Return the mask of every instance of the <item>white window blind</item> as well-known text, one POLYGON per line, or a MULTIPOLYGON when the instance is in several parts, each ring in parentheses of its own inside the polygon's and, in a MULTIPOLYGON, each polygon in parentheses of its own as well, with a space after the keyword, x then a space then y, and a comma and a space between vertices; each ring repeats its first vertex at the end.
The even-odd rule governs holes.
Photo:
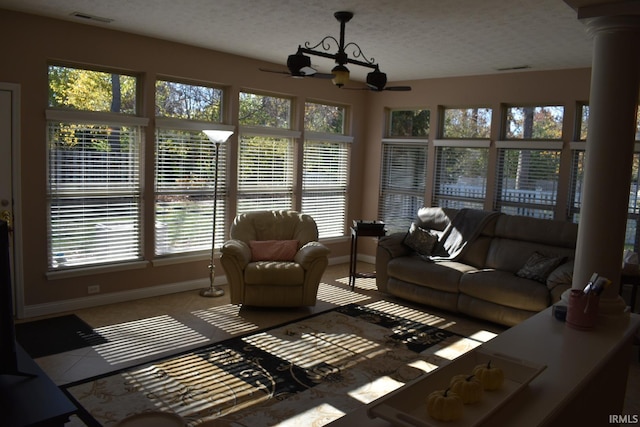
POLYGON ((383 141, 383 152, 381 182, 381 192, 379 210, 379 216, 387 225, 388 232, 407 230, 411 222, 415 217, 419 209, 424 206, 427 154, 427 143, 417 143, 390 141, 383 141))
POLYGON ((316 222, 320 238, 344 236, 345 232, 346 210, 346 197, 348 177, 348 166, 349 144, 344 142, 333 142, 308 140, 304 143, 303 166, 303 178, 302 211, 312 216, 316 222))
POLYGON ((256 210, 265 210, 272 209, 279 210, 292 209, 293 203, 294 170, 293 153, 293 139, 287 138, 242 135, 240 139, 238 169, 238 199, 237 212, 241 213, 256 210))
POLYGON ((460 146, 438 146, 436 150, 436 171, 434 185, 434 205, 443 207, 456 208, 466 208, 483 209, 486 195, 486 184, 488 164, 488 148, 483 148, 460 146))
POLYGON ((498 166, 499 188, 497 195, 497 204, 501 212, 510 214, 542 218, 553 219, 557 200, 558 186, 558 177, 560 162, 560 148, 551 148, 561 143, 550 144, 550 148, 512 148, 518 144, 527 146, 527 143, 511 143, 498 150, 498 166))
POLYGON ((139 126, 128 126, 113 124, 86 124, 50 121, 48 129, 49 163, 48 197, 49 209, 49 268, 54 269, 101 264, 130 260, 142 259, 140 237, 140 166, 139 162, 140 130, 139 126))
POLYGON ((162 255, 210 250, 211 242, 214 186, 217 185, 216 234, 216 247, 220 246, 224 239, 225 226, 226 176, 226 144, 220 144, 218 162, 218 181, 215 180, 215 147, 201 131, 193 131, 158 129, 156 133, 155 232, 155 254, 162 255))
POLYGON ((570 186, 569 216, 571 221, 575 223, 579 223, 579 215, 582 202, 582 194, 584 173, 584 163, 585 153, 584 148, 580 150, 572 150, 572 162, 570 186))
MULTIPOLYGON (((626 226, 625 241, 624 249, 632 250, 637 252, 640 242, 640 179, 640 153, 636 151, 633 155, 633 165, 629 193, 628 214, 626 226)), ((569 209, 571 221, 578 223, 580 219, 580 213, 582 202, 585 158, 584 143, 582 148, 572 150, 572 179, 570 193, 571 197, 569 209)), ((572 143, 572 145, 577 145, 581 143, 572 143)))

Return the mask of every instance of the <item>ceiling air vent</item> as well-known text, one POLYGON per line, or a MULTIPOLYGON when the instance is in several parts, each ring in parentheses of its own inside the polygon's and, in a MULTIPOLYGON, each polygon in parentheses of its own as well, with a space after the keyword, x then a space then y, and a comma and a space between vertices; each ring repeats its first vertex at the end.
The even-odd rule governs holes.
POLYGON ((80 12, 73 12, 69 15, 71 16, 85 20, 96 21, 96 22, 107 23, 107 24, 113 22, 113 19, 101 17, 84 13, 80 12))

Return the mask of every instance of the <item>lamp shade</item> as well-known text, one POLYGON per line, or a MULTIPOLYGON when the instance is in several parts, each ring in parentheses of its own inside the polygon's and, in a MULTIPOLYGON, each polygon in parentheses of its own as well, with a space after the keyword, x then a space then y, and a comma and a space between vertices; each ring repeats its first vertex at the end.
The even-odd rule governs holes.
POLYGON ((343 65, 338 65, 332 69, 333 78, 332 81, 335 86, 341 87, 345 85, 349 80, 349 70, 343 65))
POLYGON ((234 132, 229 130, 203 130, 203 133, 208 137, 211 142, 216 143, 222 143, 227 141, 228 139, 234 132))

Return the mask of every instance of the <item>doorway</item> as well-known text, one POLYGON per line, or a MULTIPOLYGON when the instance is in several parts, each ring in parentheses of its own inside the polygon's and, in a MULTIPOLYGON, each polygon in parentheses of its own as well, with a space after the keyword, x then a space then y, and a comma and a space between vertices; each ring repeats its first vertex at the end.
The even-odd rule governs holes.
POLYGON ((19 174, 20 160, 20 119, 19 115, 20 109, 20 88, 18 84, 0 82, 0 218, 8 222, 10 227, 9 238, 11 264, 14 312, 18 318, 24 317, 23 279, 22 272, 22 228, 20 210, 20 178, 19 174))

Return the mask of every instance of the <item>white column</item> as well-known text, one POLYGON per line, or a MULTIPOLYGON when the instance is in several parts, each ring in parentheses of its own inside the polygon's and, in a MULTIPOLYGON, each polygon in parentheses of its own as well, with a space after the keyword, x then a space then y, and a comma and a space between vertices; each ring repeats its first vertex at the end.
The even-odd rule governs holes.
POLYGON ((620 279, 624 246, 635 135, 636 114, 640 85, 640 15, 610 16, 589 18, 585 22, 594 41, 589 109, 588 133, 584 169, 584 181, 573 282, 573 288, 582 289, 594 272, 611 279, 614 283, 602 295, 600 303, 600 313, 604 316, 622 315, 626 305, 619 295, 620 279))

